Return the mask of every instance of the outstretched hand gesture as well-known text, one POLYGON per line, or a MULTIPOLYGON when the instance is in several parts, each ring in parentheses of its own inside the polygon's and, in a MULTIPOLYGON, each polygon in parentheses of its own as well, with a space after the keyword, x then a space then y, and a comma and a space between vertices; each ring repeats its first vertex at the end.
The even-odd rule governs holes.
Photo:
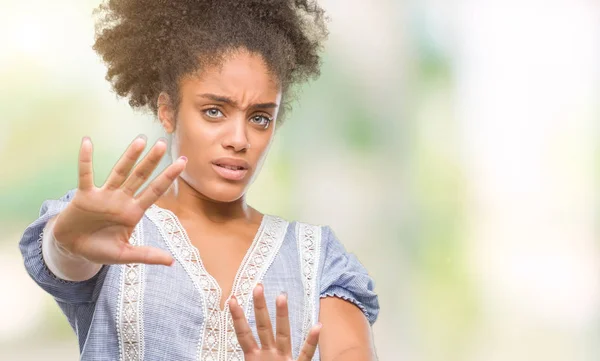
POLYGON ((157 248, 145 246, 134 246, 128 243, 135 227, 143 217, 144 213, 170 186, 184 169, 187 161, 186 157, 181 157, 171 164, 142 191, 136 195, 136 191, 146 182, 166 151, 167 145, 164 140, 159 140, 142 160, 136 164, 146 145, 146 137, 140 136, 133 141, 111 171, 105 183, 100 188, 93 185, 92 144, 90 139, 85 137, 82 142, 79 155, 79 176, 78 187, 72 200, 56 219, 53 230, 58 248, 75 257, 80 257, 98 264, 117 264, 138 263, 171 265, 174 259, 166 252, 157 248))
MULTIPOLYGON (((239 343, 244 353, 244 360, 249 361, 292 361, 291 338, 287 301, 287 297, 283 295, 278 296, 276 300, 276 336, 274 336, 262 285, 258 285, 253 291, 254 308, 257 331, 261 344, 260 348, 254 338, 242 308, 234 297, 229 301, 229 305, 236 334, 239 343)), ((310 330, 297 361, 308 361, 312 360, 318 344, 321 325, 317 324, 310 330)))

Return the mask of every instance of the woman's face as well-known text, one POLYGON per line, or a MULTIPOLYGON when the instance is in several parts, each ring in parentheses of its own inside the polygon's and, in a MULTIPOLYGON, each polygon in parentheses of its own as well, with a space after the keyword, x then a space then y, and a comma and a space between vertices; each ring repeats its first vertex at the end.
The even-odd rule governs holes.
POLYGON ((188 76, 180 82, 180 102, 176 121, 172 122, 173 112, 159 106, 159 116, 168 133, 173 133, 171 148, 173 159, 185 155, 188 159, 187 166, 181 176, 186 183, 202 195, 218 202, 232 202, 241 198, 259 171, 266 156, 274 135, 275 123, 281 99, 280 86, 275 77, 271 75, 261 56, 244 51, 238 51, 226 56, 220 66, 206 67, 199 76, 188 76))

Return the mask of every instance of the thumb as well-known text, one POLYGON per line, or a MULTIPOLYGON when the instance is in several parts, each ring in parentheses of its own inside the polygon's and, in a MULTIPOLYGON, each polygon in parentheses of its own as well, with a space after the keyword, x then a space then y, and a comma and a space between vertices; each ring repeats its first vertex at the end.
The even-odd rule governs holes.
POLYGON ((139 246, 127 245, 123 250, 117 262, 121 264, 135 263, 139 263, 155 265, 161 265, 170 266, 174 264, 174 260, 172 256, 165 251, 155 247, 147 246, 139 246))

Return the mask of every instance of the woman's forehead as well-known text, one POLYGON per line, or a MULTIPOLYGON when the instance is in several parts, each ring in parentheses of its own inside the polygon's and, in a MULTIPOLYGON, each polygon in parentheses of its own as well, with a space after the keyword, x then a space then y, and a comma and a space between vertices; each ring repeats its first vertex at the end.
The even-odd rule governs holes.
POLYGON ((269 69, 262 57, 256 54, 245 52, 240 52, 224 56, 218 64, 212 64, 204 67, 192 76, 188 76, 183 79, 181 85, 183 91, 206 92, 217 93, 230 96, 233 96, 238 93, 251 94, 275 97, 280 91, 280 84, 274 74, 269 69))

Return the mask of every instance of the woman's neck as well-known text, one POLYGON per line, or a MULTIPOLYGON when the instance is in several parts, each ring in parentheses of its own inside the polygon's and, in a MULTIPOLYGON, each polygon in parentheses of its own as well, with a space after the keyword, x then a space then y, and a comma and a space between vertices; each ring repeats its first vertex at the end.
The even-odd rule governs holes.
POLYGON ((170 210, 181 219, 192 219, 196 222, 200 222, 210 224, 241 223, 255 223, 261 218, 261 214, 247 204, 244 195, 234 202, 219 202, 209 198, 193 188, 182 178, 178 177, 171 187, 162 195, 156 203, 157 206, 170 210))

